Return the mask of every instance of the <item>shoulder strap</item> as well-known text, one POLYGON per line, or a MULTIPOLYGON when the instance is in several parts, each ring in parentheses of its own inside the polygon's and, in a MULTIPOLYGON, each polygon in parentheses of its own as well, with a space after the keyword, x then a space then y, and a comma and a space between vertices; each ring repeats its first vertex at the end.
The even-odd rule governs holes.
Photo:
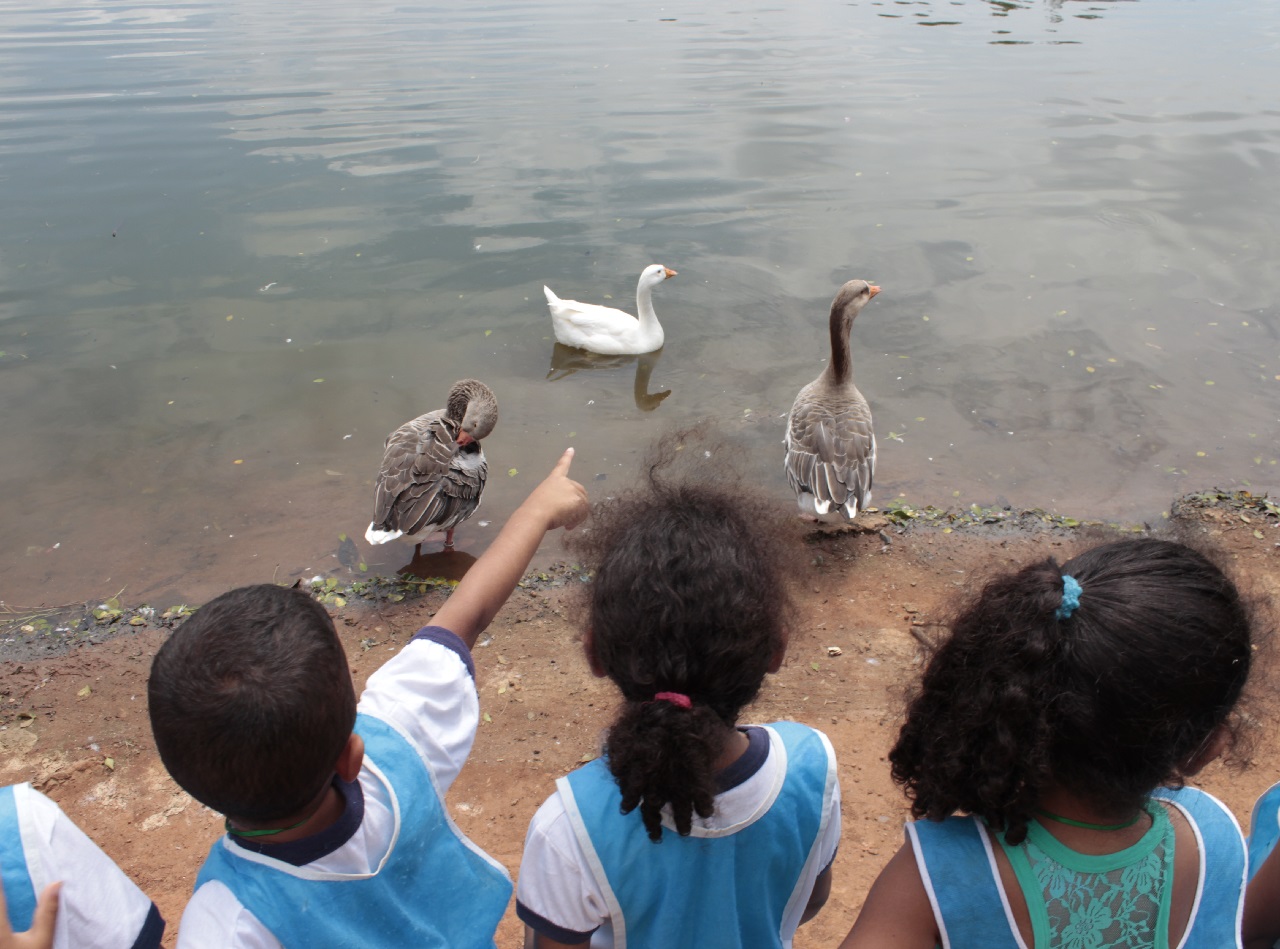
POLYGON ((1153 796, 1177 806, 1186 816, 1196 835, 1200 856, 1199 885, 1188 930, 1182 939, 1181 949, 1217 949, 1240 946, 1240 929, 1247 869, 1245 844, 1240 828, 1231 812, 1213 796, 1196 788, 1186 787, 1176 790, 1158 789, 1153 796))
POLYGON ((799 919, 811 894, 810 875, 818 873, 819 848, 825 836, 831 816, 833 798, 837 781, 837 765, 834 751, 827 736, 818 730, 795 722, 779 721, 766 726, 781 737, 786 752, 788 763, 786 780, 798 792, 797 801, 817 807, 816 824, 809 836, 807 825, 805 832, 811 841, 804 868, 797 880, 784 911, 783 920, 799 919))
POLYGON ((939 822, 922 820, 907 825, 907 835, 915 853, 918 868, 935 915, 944 949, 980 946, 984 949, 1022 949, 1021 942, 1014 934, 1006 898, 999 884, 991 842, 974 817, 953 817, 939 822))
POLYGON ((1270 788, 1259 797, 1252 811, 1250 833, 1248 840, 1248 856, 1249 874, 1250 880, 1274 848, 1280 836, 1280 782, 1270 788))
MULTIPOLYGON (((600 854, 596 848, 589 829, 589 823, 594 823, 602 802, 608 802, 609 811, 616 811, 620 803, 620 794, 603 757, 599 757, 564 776, 558 778, 556 782, 571 828, 608 908, 615 947, 627 947, 627 929, 622 907, 611 883, 600 854)), ((629 829, 632 824, 623 824, 629 829)))

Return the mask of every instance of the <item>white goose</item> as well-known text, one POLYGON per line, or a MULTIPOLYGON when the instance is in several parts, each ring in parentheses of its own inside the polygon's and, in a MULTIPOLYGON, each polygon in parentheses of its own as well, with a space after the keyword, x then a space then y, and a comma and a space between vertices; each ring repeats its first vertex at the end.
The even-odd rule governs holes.
POLYGON ((454 528, 478 509, 487 476, 487 464, 479 442, 495 427, 499 411, 495 395, 486 385, 472 378, 456 382, 448 395, 447 408, 431 411, 397 428, 386 440, 383 459, 376 481, 374 518, 365 534, 367 542, 380 545, 403 536, 420 535, 414 554, 420 553, 421 539, 434 531, 446 531, 444 550, 452 550, 454 528))
POLYGON ((851 521, 870 502, 876 457, 876 445, 869 405, 853 383, 849 350, 851 326, 858 312, 882 289, 863 280, 845 282, 831 304, 829 324, 832 357, 820 376, 800 391, 790 411, 785 441, 786 453, 784 466, 788 483, 796 493, 799 509, 806 514, 821 517, 834 512, 851 521))
POLYGON ((636 355, 654 351, 662 347, 665 335, 653 309, 651 295, 652 289, 678 273, 660 264, 653 264, 642 270, 637 287, 636 302, 639 319, 620 309, 562 299, 544 285, 544 290, 557 341, 565 345, 607 355, 636 355))

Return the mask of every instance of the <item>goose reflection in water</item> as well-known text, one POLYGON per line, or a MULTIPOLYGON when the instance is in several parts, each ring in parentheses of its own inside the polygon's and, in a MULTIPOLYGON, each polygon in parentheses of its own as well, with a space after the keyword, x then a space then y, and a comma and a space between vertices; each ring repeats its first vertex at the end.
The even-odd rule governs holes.
POLYGON ((672 393, 669 389, 653 393, 648 391, 652 374, 662 354, 662 349, 639 355, 600 355, 556 342, 554 346, 549 370, 546 379, 553 381, 562 379, 580 370, 618 369, 634 362, 635 370, 633 393, 636 407, 642 411, 652 411, 672 393))
POLYGON ((468 553, 459 551, 436 551, 429 553, 415 553, 410 562, 397 570, 397 574, 408 581, 441 579, 459 581, 478 558, 468 553))

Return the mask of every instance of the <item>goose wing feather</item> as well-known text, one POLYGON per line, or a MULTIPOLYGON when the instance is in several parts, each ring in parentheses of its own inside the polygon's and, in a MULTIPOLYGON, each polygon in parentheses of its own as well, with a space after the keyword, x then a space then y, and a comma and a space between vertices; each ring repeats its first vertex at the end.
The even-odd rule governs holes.
POLYGON ((407 534, 414 533, 409 526, 417 520, 419 511, 430 504, 432 498, 439 490, 450 469, 450 465, 457 447, 452 423, 446 419, 444 408, 423 415, 401 426, 388 436, 375 489, 374 527, 380 530, 400 530, 407 534))
POLYGON ((869 502, 874 476, 876 449, 869 406, 855 388, 837 398, 816 390, 816 383, 802 389, 790 413, 786 441, 785 472, 789 486, 799 495, 812 495, 817 513, 823 514, 834 507, 850 520, 869 502))
MULTIPOLYGON (((482 453, 477 450, 473 458, 448 467, 443 474, 431 484, 415 483, 402 493, 397 507, 400 512, 399 520, 406 535, 414 535, 427 530, 447 530, 456 526, 479 508, 482 493, 487 476, 487 464, 482 453)), ((468 454, 464 448, 462 455, 468 454)))

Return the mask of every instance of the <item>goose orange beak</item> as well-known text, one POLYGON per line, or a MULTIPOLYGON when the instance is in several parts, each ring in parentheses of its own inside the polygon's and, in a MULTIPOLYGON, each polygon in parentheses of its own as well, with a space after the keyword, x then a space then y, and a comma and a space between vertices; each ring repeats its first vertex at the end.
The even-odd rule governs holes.
POLYGON ((470 434, 465 431, 460 431, 455 440, 459 446, 464 446, 475 441, 475 440, 470 434))
POLYGON ((881 292, 881 287, 876 285, 869 285, 870 298, 874 298, 875 296, 881 292))
POLYGON ((664 279, 669 279, 677 275, 677 272, 671 269, 664 267, 664 279))

